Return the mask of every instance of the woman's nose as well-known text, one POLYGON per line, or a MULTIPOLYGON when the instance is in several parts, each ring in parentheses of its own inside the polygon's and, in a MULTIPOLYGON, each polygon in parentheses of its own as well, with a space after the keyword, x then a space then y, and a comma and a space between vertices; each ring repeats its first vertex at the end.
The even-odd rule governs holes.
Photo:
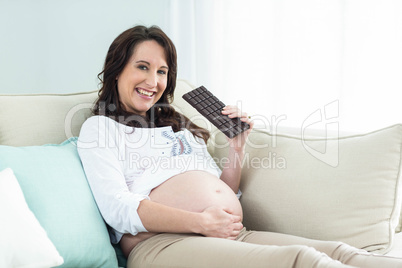
POLYGON ((157 75, 152 73, 149 73, 147 76, 146 81, 145 81, 148 86, 152 88, 156 87, 157 83, 157 75))

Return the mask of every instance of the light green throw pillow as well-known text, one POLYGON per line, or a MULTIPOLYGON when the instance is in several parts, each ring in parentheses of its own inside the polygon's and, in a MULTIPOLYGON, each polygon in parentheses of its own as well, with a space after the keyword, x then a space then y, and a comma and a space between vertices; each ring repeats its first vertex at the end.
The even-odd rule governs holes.
POLYGON ((76 148, 76 138, 72 138, 58 145, 51 145, 22 147, 0 146, 0 170, 12 168, 24 194, 27 204, 42 226, 64 260, 62 267, 78 268, 83 267, 99 267, 110 268, 117 267, 117 261, 115 252, 110 242, 106 226, 99 212, 86 179, 76 148))

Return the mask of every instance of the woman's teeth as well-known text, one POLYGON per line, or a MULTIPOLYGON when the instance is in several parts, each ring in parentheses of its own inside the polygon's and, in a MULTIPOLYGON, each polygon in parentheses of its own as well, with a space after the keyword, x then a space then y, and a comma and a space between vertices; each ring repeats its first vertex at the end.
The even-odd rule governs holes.
POLYGON ((154 92, 147 91, 142 89, 137 89, 137 92, 143 95, 150 97, 152 96, 154 92))

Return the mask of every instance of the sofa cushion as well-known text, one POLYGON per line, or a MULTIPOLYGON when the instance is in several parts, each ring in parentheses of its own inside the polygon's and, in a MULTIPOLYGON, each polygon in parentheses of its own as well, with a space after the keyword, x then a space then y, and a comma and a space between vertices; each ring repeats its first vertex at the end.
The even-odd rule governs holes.
POLYGON ((16 178, 12 170, 8 168, 0 172, 0 214, 2 218, 0 222, 0 267, 53 267, 61 265, 64 259, 61 257, 34 215, 29 208, 16 178))
MULTIPOLYGON (((371 251, 385 252, 389 250, 393 240, 395 230, 399 222, 401 206, 401 163, 402 125, 397 125, 362 135, 347 136, 336 139, 321 139, 317 138, 307 139, 283 135, 275 135, 256 130, 252 132, 246 150, 246 156, 243 166, 241 189, 243 193, 241 200, 244 211, 244 224, 248 229, 263 230, 291 234, 315 239, 344 241, 356 247, 371 251), (326 149, 319 153, 313 152, 319 152, 322 148, 326 149)), ((221 135, 217 135, 215 156, 220 158, 225 157, 227 148, 222 148, 227 139, 221 135)))
POLYGON ((45 230, 58 251, 64 259, 64 264, 60 267, 72 267, 76 268, 83 267, 117 267, 117 261, 115 252, 110 242, 106 226, 99 212, 86 179, 76 148, 76 138, 72 138, 60 144, 39 146, 16 147, 0 145, 0 170, 12 168, 24 194, 27 204, 45 230))

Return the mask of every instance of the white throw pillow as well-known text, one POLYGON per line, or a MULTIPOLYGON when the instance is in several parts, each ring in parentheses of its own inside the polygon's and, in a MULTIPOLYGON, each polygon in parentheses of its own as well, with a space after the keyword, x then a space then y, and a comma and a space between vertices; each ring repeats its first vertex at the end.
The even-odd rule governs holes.
POLYGON ((25 200, 23 193, 13 172, 10 167, 0 172, 0 213, 1 217, 0 224, 0 267, 31 268, 37 268, 54 267, 63 264, 63 259, 59 254, 57 250, 36 218, 29 208, 25 200))

